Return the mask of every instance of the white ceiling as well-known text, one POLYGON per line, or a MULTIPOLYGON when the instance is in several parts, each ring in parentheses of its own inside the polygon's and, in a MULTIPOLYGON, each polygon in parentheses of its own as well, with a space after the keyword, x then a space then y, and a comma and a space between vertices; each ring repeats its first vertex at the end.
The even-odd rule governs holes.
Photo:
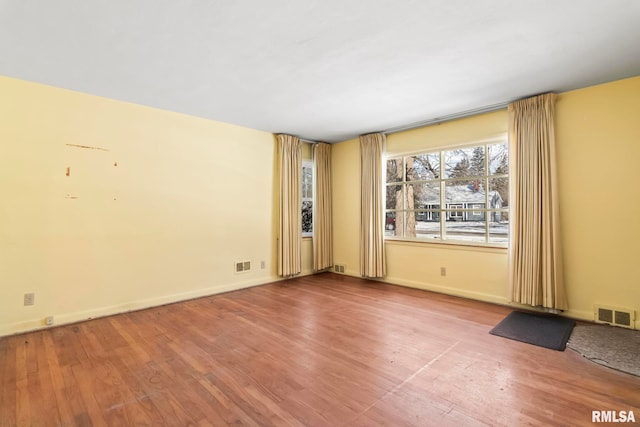
POLYGON ((171 0, 0 0, 0 75, 17 78, 273 132, 291 133, 310 140, 341 141, 364 133, 383 130, 489 106, 547 91, 564 91, 640 74, 640 0, 475 0, 273 0, 269 1, 171 0))

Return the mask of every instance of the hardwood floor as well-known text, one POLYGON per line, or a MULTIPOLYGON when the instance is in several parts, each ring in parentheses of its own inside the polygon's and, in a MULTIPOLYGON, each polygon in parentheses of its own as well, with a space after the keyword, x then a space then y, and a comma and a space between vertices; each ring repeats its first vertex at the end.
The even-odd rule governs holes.
POLYGON ((640 378, 595 365, 570 350, 558 352, 493 336, 487 332, 509 312, 509 308, 331 274, 322 274, 120 315, 0 339, 0 425, 7 426, 243 425, 256 426, 284 425, 337 426, 450 426, 591 425, 591 410, 633 411, 640 422, 640 378))

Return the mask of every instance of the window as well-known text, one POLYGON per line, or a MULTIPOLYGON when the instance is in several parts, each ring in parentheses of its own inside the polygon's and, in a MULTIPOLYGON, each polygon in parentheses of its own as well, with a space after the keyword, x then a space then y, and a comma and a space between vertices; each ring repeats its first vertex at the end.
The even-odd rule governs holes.
POLYGON ((312 236, 313 230, 313 163, 310 161, 304 161, 302 167, 302 204, 301 208, 302 222, 302 232, 303 236, 312 236))
POLYGON ((509 219, 508 210, 509 191, 508 184, 508 146, 504 138, 490 142, 459 148, 386 158, 386 214, 385 235, 390 238, 429 241, 443 241, 461 243, 487 243, 502 246, 508 242, 509 219))
MULTIPOLYGON (((449 212, 449 219, 454 220, 462 220, 463 218, 463 212, 459 210, 454 210, 449 212)), ((463 209, 465 205, 458 203, 456 204, 450 204, 449 207, 451 209, 463 209)))

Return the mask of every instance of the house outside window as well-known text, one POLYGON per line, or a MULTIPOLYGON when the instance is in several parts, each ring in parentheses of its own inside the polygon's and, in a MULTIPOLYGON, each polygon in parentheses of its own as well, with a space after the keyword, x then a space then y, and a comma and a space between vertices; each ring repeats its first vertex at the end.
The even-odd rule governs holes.
POLYGON ((302 233, 303 237, 308 237, 313 235, 313 187, 314 189, 313 180, 313 162, 309 161, 303 161, 302 168, 302 188, 301 192, 302 196, 302 204, 301 208, 302 222, 302 233))
POLYGON ((508 242, 509 223, 508 204, 509 197, 508 178, 509 169, 508 146, 505 137, 484 143, 442 150, 386 158, 386 211, 385 236, 389 239, 411 240, 468 244, 487 244, 491 246, 506 246, 508 242))

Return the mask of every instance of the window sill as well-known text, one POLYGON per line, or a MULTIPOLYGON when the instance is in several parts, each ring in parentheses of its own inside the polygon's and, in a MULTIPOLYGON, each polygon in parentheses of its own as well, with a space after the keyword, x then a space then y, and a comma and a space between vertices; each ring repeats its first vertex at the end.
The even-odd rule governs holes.
POLYGON ((384 242, 387 244, 402 246, 426 247, 451 250, 474 251, 497 253, 502 253, 506 254, 508 250, 508 246, 504 244, 496 244, 477 242, 430 241, 405 239, 389 237, 385 237, 384 242))

